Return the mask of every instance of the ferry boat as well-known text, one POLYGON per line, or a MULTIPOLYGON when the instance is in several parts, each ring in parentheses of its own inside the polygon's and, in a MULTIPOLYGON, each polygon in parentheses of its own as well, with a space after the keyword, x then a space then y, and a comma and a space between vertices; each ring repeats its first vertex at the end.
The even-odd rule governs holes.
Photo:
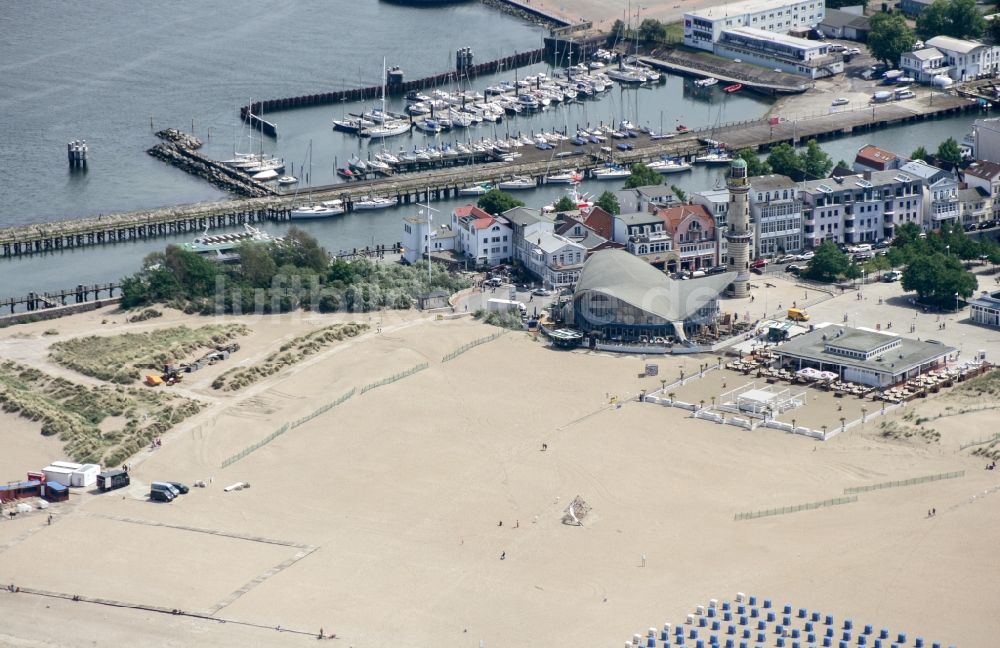
POLYGON ((272 237, 265 232, 246 223, 243 232, 209 235, 206 228, 205 233, 191 242, 181 244, 181 249, 198 254, 215 261, 224 262, 234 262, 239 260, 238 246, 245 242, 271 244, 282 241, 281 239, 272 237))

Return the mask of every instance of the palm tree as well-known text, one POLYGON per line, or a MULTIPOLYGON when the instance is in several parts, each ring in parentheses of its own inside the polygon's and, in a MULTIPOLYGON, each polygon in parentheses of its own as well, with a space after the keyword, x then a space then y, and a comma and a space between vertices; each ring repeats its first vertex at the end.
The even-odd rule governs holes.
POLYGON ((671 392, 668 394, 670 401, 670 403, 673 404, 675 400, 675 392, 671 392))

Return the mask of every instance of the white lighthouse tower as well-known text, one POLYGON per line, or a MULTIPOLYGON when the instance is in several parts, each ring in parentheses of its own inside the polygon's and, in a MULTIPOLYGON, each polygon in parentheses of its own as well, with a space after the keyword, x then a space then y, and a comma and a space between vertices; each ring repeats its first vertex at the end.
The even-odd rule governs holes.
POLYGON ((742 159, 737 158, 731 164, 727 182, 729 197, 726 238, 728 253, 728 270, 738 273, 726 291, 731 297, 740 298, 748 297, 749 291, 749 268, 751 235, 749 227, 748 193, 750 189, 747 174, 747 163, 742 159))

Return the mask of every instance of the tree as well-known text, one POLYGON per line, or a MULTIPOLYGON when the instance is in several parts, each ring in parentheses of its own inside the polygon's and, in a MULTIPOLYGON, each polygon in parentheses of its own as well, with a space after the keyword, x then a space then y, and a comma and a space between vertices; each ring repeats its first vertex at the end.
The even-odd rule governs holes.
POLYGON ((923 145, 921 145, 916 149, 912 152, 910 158, 913 160, 920 160, 927 161, 929 157, 929 153, 923 145))
POLYGON ((771 169, 767 161, 761 160, 757 153, 753 149, 745 148, 738 151, 736 155, 747 163, 747 173, 748 177, 766 175, 771 173, 771 169))
POLYGON ((594 206, 599 207, 610 214, 620 214, 621 210, 620 204, 616 195, 610 191, 604 191, 597 199, 594 206))
POLYGON ((671 189, 677 198, 679 202, 683 203, 687 203, 688 196, 684 190, 677 185, 671 185, 671 189))
POLYGON ((801 156, 803 170, 807 179, 818 179, 828 177, 833 165, 831 158, 821 148, 815 139, 812 139, 807 142, 806 150, 801 156))
POLYGON ((638 29, 639 38, 643 41, 648 42, 662 42, 666 40, 667 32, 665 25, 657 20, 648 18, 643 20, 638 29))
POLYGON ((642 163, 632 164, 630 177, 626 179, 624 188, 628 189, 637 187, 658 185, 662 184, 663 179, 659 173, 642 163))
POLYGON ((509 193, 496 189, 491 189, 477 200, 477 206, 490 214, 495 215, 499 214, 516 207, 524 206, 525 203, 516 199, 509 193))
POLYGON ((774 173, 788 176, 795 180, 800 180, 802 175, 803 167, 803 163, 802 159, 791 145, 783 142, 773 147, 767 159, 767 163, 774 173))
POLYGON ((938 146, 937 153, 938 159, 953 166, 959 165, 962 160, 961 150, 958 143, 953 137, 949 137, 938 146))
POLYGON ((277 266, 270 252, 264 244, 251 242, 244 242, 239 246, 240 266, 243 277, 252 287, 263 288, 269 287, 274 276, 277 272, 277 266))
POLYGON ((807 278, 819 281, 831 282, 842 276, 847 275, 852 264, 849 258, 831 241, 824 241, 815 251, 813 258, 811 259, 802 275, 807 278))
POLYGON ((880 12, 871 17, 868 45, 873 57, 891 67, 895 66, 903 53, 911 51, 916 40, 915 36, 906 23, 904 17, 900 14, 892 14, 880 12))
POLYGON ((317 273, 322 272, 326 269, 330 261, 328 253, 321 247, 316 239, 297 227, 292 226, 285 235, 281 243, 271 246, 271 251, 275 263, 278 267, 289 265, 296 268, 309 269, 317 273))
POLYGON ((986 29, 986 22, 977 7, 975 0, 936 0, 922 11, 916 21, 916 34, 924 40, 939 35, 962 39, 975 39, 981 37, 986 29))
POLYGON ((575 211, 579 209, 576 202, 568 196, 564 196, 554 203, 553 208, 557 213, 561 213, 571 211, 575 211))
POLYGON ((914 258, 904 271, 901 283, 904 290, 917 292, 920 302, 944 308, 954 308, 957 295, 962 298, 972 297, 978 282, 973 274, 964 270, 956 257, 939 253, 934 253, 929 255, 921 255, 914 258))

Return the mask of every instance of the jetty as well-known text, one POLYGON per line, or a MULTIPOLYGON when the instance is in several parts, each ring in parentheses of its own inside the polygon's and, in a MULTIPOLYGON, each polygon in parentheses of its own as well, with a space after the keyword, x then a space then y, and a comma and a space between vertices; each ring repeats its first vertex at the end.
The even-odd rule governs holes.
POLYGON ((879 104, 853 110, 788 119, 776 117, 729 123, 679 134, 669 139, 654 139, 644 134, 628 139, 624 151, 619 148, 621 141, 609 139, 605 146, 572 147, 566 140, 550 152, 527 146, 522 149, 522 157, 513 162, 499 161, 419 170, 372 180, 339 183, 298 191, 298 196, 278 195, 159 208, 112 215, 14 227, 0 230, 0 259, 73 248, 195 232, 220 227, 234 227, 249 223, 288 221, 294 201, 342 199, 349 212, 357 200, 370 194, 392 197, 400 206, 428 199, 442 199, 458 195, 461 188, 484 182, 496 182, 517 175, 532 177, 539 186, 545 177, 561 170, 576 169, 586 173, 611 161, 626 164, 655 160, 663 156, 690 158, 706 150, 703 140, 717 140, 732 150, 750 148, 761 152, 781 142, 798 144, 809 139, 830 139, 895 125, 942 117, 979 109, 976 101, 952 95, 935 95, 923 98, 879 104))

